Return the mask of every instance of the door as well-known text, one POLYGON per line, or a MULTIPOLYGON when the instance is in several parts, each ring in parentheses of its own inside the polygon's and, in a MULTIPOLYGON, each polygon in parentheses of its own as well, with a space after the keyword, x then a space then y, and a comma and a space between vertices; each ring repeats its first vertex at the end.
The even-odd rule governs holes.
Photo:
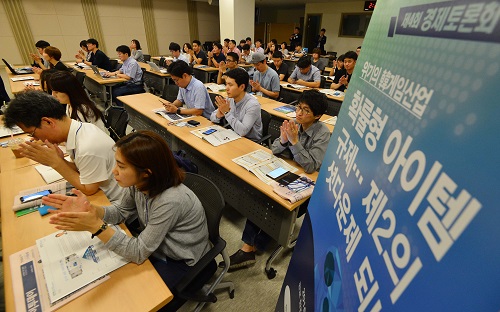
POLYGON ((319 33, 321 28, 321 22, 322 14, 307 14, 306 19, 306 29, 304 34, 304 38, 303 42, 304 46, 308 48, 308 53, 312 53, 312 50, 316 47, 315 42, 316 37, 319 33))

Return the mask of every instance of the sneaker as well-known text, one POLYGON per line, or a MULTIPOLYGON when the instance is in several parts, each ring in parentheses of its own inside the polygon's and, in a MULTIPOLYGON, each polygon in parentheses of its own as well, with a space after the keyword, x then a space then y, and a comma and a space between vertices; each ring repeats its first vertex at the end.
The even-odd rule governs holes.
MULTIPOLYGON (((255 263, 256 262, 255 257, 255 252, 244 252, 243 250, 239 249, 237 252, 230 256, 230 263, 229 270, 231 270, 239 268, 248 266, 255 263)), ((223 260, 220 264, 219 262, 219 267, 223 267, 225 266, 225 262, 223 260)))

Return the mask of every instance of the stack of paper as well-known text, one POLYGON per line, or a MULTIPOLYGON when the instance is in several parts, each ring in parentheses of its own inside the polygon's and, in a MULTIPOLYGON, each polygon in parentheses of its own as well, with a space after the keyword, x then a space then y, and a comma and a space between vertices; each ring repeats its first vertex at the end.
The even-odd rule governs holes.
POLYGON ((285 169, 291 172, 296 172, 298 169, 290 165, 282 159, 275 156, 270 153, 263 150, 258 150, 233 159, 231 160, 251 172, 255 174, 259 179, 267 184, 271 184, 274 180, 268 177, 266 174, 280 167, 285 169))
POLYGON ((237 133, 230 129, 226 129, 218 125, 213 125, 211 126, 191 131, 191 133, 200 138, 208 142, 214 146, 219 146, 241 138, 237 133), (208 131, 212 133, 206 134, 204 133, 208 131), (209 130, 216 130, 214 132, 209 130))
POLYGON ((28 80, 32 80, 36 79, 32 76, 23 76, 21 77, 12 77, 11 80, 15 82, 20 81, 28 80))
POLYGON ((302 85, 296 84, 287 84, 286 86, 291 88, 298 89, 305 89, 309 87, 307 87, 302 85))
POLYGON ((226 90, 226 86, 224 84, 206 83, 205 86, 213 92, 225 92, 226 90))
POLYGON ((329 118, 323 121, 322 122, 326 124, 329 124, 334 126, 336 125, 337 117, 338 116, 334 116, 334 117, 329 118))

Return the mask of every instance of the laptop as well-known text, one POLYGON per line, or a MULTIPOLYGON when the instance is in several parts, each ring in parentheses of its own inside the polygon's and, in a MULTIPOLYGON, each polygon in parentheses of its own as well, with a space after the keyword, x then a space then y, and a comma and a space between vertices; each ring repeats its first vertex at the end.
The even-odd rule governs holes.
POLYGON ((116 78, 116 76, 112 76, 108 77, 105 76, 105 72, 100 72, 97 66, 93 65, 90 65, 91 68, 95 74, 101 76, 103 79, 116 78))
POLYGON ((161 68, 153 62, 150 61, 146 63, 149 65, 150 65, 150 66, 153 71, 160 72, 164 74, 168 73, 167 72, 167 70, 163 68, 161 68))
POLYGON ((16 69, 11 66, 6 60, 2 58, 2 60, 12 73, 12 74, 17 75, 28 74, 32 74, 34 73, 31 67, 20 68, 16 69))

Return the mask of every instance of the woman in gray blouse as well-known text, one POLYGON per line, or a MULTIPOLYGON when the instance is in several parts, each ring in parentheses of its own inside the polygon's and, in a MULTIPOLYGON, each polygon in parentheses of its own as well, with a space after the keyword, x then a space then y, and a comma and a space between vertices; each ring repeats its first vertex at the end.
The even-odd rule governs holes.
POLYGON ((130 47, 131 51, 131 55, 136 61, 141 62, 145 62, 144 57, 142 52, 140 43, 137 39, 133 39, 131 42, 130 47))
MULTIPOLYGON (((173 288, 185 274, 210 248, 207 223, 203 206, 195 194, 183 184, 184 172, 180 170, 166 142, 157 134, 151 131, 136 131, 116 141, 116 165, 113 171, 116 180, 123 189, 121 200, 106 207, 92 205, 80 191, 72 190, 77 197, 55 194, 44 198, 43 202, 58 209, 50 219, 50 223, 55 224, 58 230, 87 231, 102 241, 107 248, 130 261, 140 264, 148 258, 169 288, 173 288), (141 232, 137 237, 131 237, 107 224, 118 224, 132 218, 138 218, 141 232)), ((209 270, 215 271, 216 267, 215 260, 209 270)))

